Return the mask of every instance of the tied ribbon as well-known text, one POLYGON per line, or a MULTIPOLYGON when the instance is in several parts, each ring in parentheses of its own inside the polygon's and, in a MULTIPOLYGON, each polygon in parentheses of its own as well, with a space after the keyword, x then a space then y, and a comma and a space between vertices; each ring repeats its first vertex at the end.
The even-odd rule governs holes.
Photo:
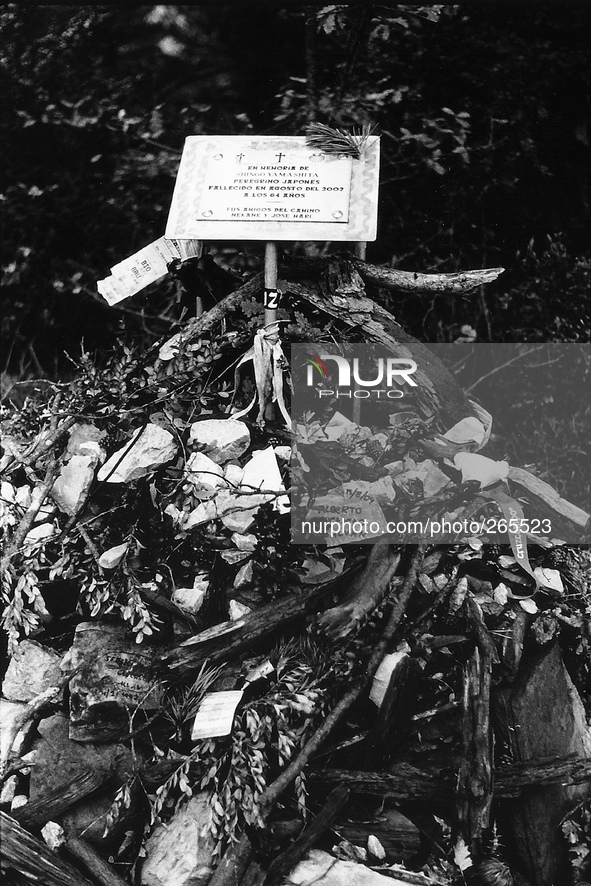
MULTIPOLYGON (((499 506, 509 526, 516 521, 519 527, 524 517, 524 513, 520 504, 501 490, 494 490, 487 492, 480 492, 481 496, 495 501, 499 506)), ((508 532, 512 552, 518 564, 534 579, 537 591, 539 584, 529 560, 527 545, 527 537, 525 533, 519 530, 508 532)))
POLYGON ((283 394, 283 371, 287 364, 277 330, 277 325, 273 324, 270 328, 259 329, 255 335, 253 347, 242 357, 236 368, 236 372, 243 365, 251 360, 253 361, 255 381, 257 392, 247 407, 240 412, 232 414, 233 419, 244 417, 253 407, 258 400, 258 415, 256 421, 257 425, 263 425, 267 406, 272 403, 276 403, 287 426, 291 428, 291 419, 286 407, 283 394))

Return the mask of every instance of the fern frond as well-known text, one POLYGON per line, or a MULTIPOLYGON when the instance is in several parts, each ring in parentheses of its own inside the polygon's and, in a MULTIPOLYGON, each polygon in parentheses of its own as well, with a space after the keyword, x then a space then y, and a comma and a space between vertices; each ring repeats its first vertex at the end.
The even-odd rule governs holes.
POLYGON ((320 123, 313 123, 306 128, 306 143, 310 147, 329 154, 341 154, 360 159, 366 149, 368 140, 373 131, 373 127, 364 124, 358 132, 350 132, 340 129, 336 129, 320 123))

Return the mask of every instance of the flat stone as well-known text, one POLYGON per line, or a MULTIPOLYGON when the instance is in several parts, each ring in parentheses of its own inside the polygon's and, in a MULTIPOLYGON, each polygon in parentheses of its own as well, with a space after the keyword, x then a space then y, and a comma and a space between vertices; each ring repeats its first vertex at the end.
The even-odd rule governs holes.
POLYGON ((211 818, 211 798, 209 794, 203 793, 192 798, 177 810, 168 824, 158 824, 146 843, 147 856, 143 864, 140 877, 141 886, 206 886, 212 874, 213 841, 208 832, 211 818))
POLYGON ((311 850, 307 856, 294 868, 283 882, 284 886, 307 886, 312 883, 320 883, 324 886, 408 886, 408 882, 400 879, 382 875, 361 864, 350 861, 335 860, 333 856, 326 852, 319 850, 311 850))
MULTIPOLYGON (((256 490, 277 492, 285 490, 279 469, 276 456, 272 446, 262 450, 256 450, 244 467, 242 483, 244 489, 252 488, 256 490)), ((282 495, 277 497, 269 496, 269 500, 273 502, 273 507, 281 513, 287 513, 290 508, 288 495, 282 495)))
POLYGON ((114 789, 107 795, 102 794, 83 799, 60 816, 60 821, 77 835, 83 833, 85 839, 98 846, 108 845, 111 839, 104 836, 107 813, 111 805, 116 787, 121 785, 133 774, 135 762, 131 750, 120 744, 79 743, 69 738, 69 719, 62 714, 56 714, 41 721, 38 726, 40 738, 31 752, 24 759, 32 763, 29 787, 29 802, 34 801, 47 792, 53 791, 89 769, 109 775, 113 780, 114 789))
MULTIPOLYGON (((6 759, 8 751, 8 744, 13 725, 17 719, 23 712, 27 702, 15 702, 0 698, 0 755, 2 759, 6 759)), ((19 755, 21 751, 29 727, 25 727, 25 729, 19 731, 12 745, 12 750, 14 754, 19 755)))
POLYGON ((191 425, 188 444, 196 446, 203 452, 209 455, 212 460, 221 465, 229 461, 240 458, 250 446, 250 432, 246 424, 238 420, 230 419, 213 419, 195 422, 191 425))
POLYGON ((209 585, 209 580, 204 572, 196 577, 192 588, 183 588, 179 587, 175 588, 172 594, 172 601, 182 609, 192 615, 196 615, 202 607, 209 585))
POLYGON ((2 693, 5 698, 14 701, 28 702, 46 690, 59 684, 62 678, 62 672, 60 668, 61 656, 52 650, 44 647, 36 641, 25 639, 19 645, 8 666, 2 686, 2 693))
POLYGON ((71 516, 77 514, 85 501, 94 478, 95 469, 98 462, 98 455, 77 455, 72 457, 67 464, 63 465, 53 487, 51 495, 62 511, 71 516))
POLYGON ((86 455, 93 451, 101 452, 101 448, 98 444, 106 435, 106 431, 100 429, 91 423, 80 423, 74 425, 69 433, 69 438, 66 453, 68 457, 79 455, 86 455))
POLYGON ((124 483, 139 479, 175 457, 177 450, 177 442, 171 433, 162 427, 149 423, 143 428, 137 429, 129 442, 115 452, 111 456, 98 472, 98 480, 110 483, 124 483))

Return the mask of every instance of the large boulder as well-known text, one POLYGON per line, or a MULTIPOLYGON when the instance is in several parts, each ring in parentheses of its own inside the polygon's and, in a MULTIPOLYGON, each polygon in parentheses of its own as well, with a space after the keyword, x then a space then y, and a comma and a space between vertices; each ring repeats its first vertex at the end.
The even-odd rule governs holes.
POLYGON ((214 846, 210 833, 211 807, 211 798, 209 794, 203 793, 192 798, 176 811, 170 822, 158 825, 146 843, 146 856, 141 873, 141 886, 205 886, 212 874, 213 869, 212 858, 214 846))
POLYGON ((69 783, 88 769, 109 776, 110 790, 106 793, 101 791, 81 800, 64 813, 60 820, 68 830, 98 846, 110 845, 114 836, 105 834, 105 826, 116 788, 131 777, 138 762, 130 749, 120 744, 80 744, 69 737, 69 720, 62 714, 56 714, 41 721, 38 726, 39 739, 24 759, 32 764, 29 785, 29 802, 33 802, 69 783))

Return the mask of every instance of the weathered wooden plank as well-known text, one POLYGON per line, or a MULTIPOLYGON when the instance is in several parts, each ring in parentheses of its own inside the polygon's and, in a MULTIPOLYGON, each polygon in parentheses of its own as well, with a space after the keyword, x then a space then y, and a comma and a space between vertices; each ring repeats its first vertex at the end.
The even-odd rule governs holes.
POLYGON ((0 829, 2 836, 0 843, 0 868, 5 875, 14 872, 21 874, 21 880, 28 881, 46 886, 91 886, 90 882, 68 862, 57 855, 42 841, 31 834, 10 816, 0 811, 0 829))
POLYGON ((13 811, 11 816, 24 827, 30 829, 36 829, 41 827, 47 822, 55 819, 74 804, 93 793, 104 785, 109 780, 109 775, 103 771, 95 770, 85 770, 62 784, 13 811))

